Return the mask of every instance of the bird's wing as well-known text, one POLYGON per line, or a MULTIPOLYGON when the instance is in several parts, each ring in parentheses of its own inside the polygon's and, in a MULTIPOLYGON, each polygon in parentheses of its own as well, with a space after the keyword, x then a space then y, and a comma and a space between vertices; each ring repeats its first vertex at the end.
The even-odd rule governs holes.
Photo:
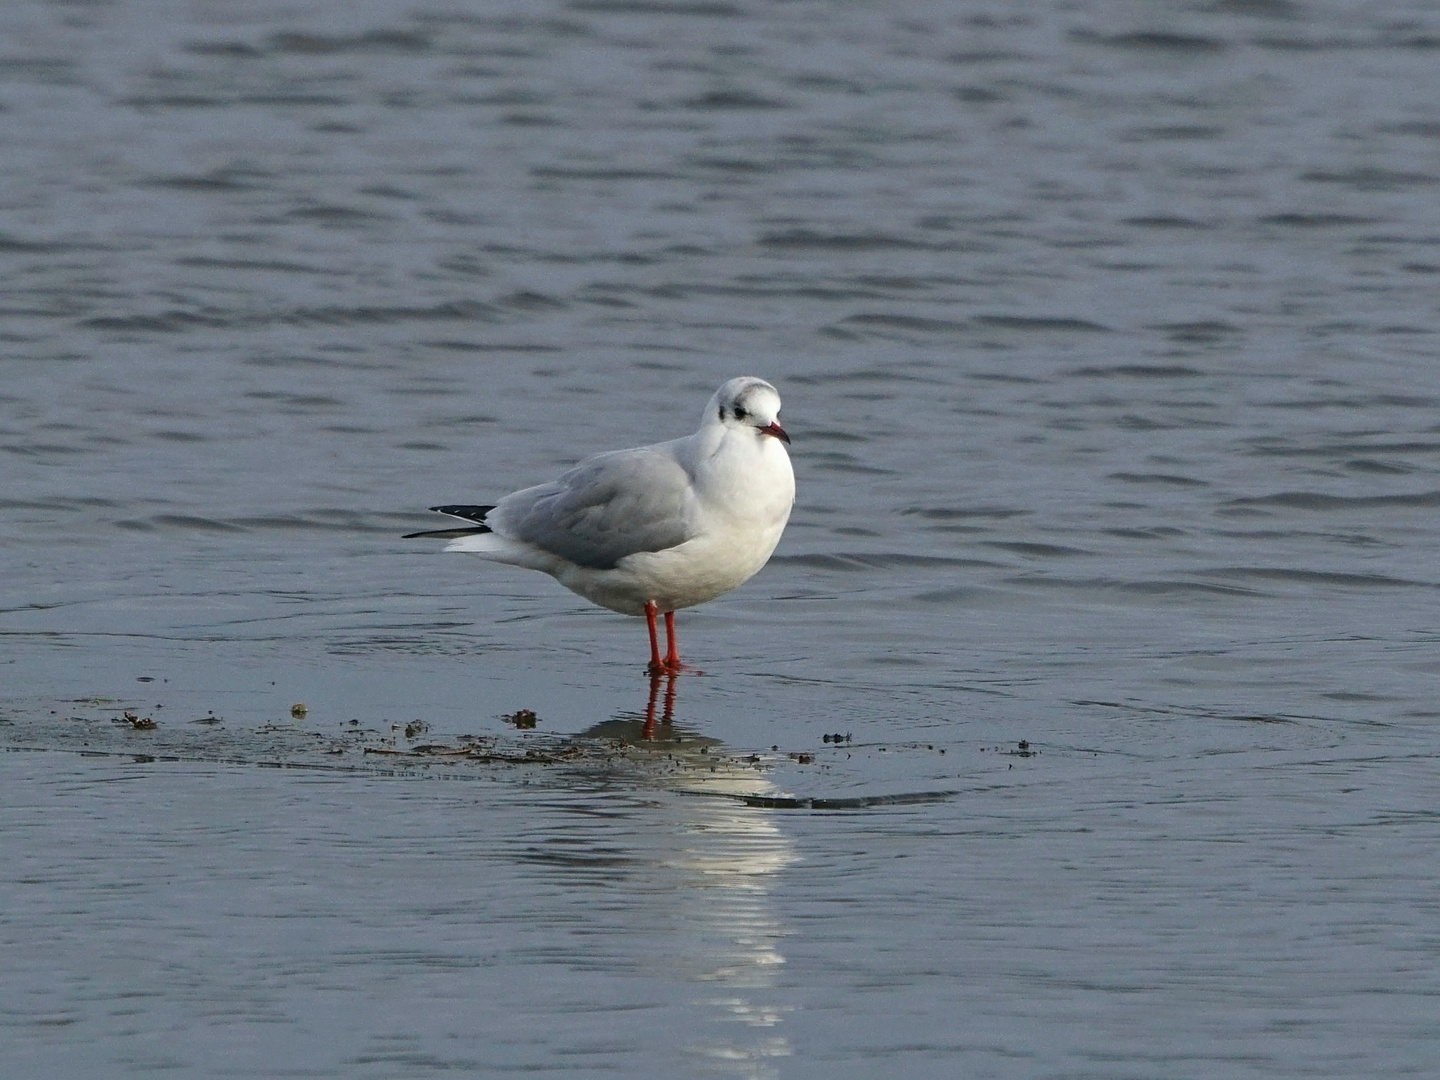
POLYGON ((499 535, 518 540, 587 568, 612 569, 626 555, 669 549, 691 539, 694 497, 689 476, 665 443, 661 445, 607 453, 587 459, 550 483, 519 491, 501 500, 485 520, 499 535))

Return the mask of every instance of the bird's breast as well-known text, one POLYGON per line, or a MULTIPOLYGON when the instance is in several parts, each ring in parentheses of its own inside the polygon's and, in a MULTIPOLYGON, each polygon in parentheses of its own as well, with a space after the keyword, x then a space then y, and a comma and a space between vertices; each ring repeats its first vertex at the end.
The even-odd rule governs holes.
POLYGON ((753 446, 728 446, 702 463, 697 471, 696 487, 702 512, 725 518, 735 526, 765 529, 784 526, 793 505, 795 490, 794 473, 784 446, 775 439, 766 437, 753 446))

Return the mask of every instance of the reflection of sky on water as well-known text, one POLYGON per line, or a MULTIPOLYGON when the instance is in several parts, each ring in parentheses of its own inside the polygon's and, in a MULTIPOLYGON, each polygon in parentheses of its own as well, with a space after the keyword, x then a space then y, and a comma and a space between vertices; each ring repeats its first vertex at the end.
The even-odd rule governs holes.
POLYGON ((592 729, 586 734, 625 739, 647 747, 682 768, 665 778, 668 789, 687 797, 666 799, 659 805, 665 821, 647 826, 650 859, 640 862, 655 879, 640 890, 653 907, 665 976, 695 985, 699 993, 691 1002, 712 1016, 716 1025, 683 1043, 696 1068, 721 1075, 760 1078, 776 1075, 772 1059, 790 1055, 791 1047, 781 1028, 785 1012, 773 995, 777 972, 786 961, 780 945, 788 933, 775 913, 772 897, 780 872, 798 860, 793 841, 780 830, 773 811, 746 805, 725 796, 774 794, 774 785, 745 761, 729 757, 714 740, 671 722, 675 696, 668 694, 663 718, 656 725, 654 685, 646 719, 618 719, 592 729))
MULTIPOLYGON (((790 1044, 779 1029, 784 1013, 765 993, 773 989, 778 968, 786 961, 780 947, 786 932, 775 915, 771 894, 776 875, 797 858, 792 842, 778 829, 771 812, 717 799, 695 799, 692 813, 677 824, 682 846, 669 863, 689 875, 679 901, 705 946, 696 952, 688 978, 712 985, 718 992, 702 999, 726 1018, 744 1026, 746 1032, 691 1044, 693 1052, 740 1076, 768 1076, 767 1059, 790 1054, 790 1044)), ((735 784, 756 795, 770 784, 741 777, 735 784)))

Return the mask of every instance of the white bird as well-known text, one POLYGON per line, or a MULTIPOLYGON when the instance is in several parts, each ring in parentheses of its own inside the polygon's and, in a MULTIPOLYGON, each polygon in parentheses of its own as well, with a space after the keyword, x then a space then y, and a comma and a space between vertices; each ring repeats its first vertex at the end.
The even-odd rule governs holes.
POLYGON ((785 445, 791 441, 777 420, 782 401, 773 385, 753 376, 726 381, 711 397, 698 430, 689 436, 653 445, 599 454, 585 459, 553 481, 514 492, 492 506, 446 505, 430 509, 474 523, 469 527, 413 533, 406 536, 450 538, 446 551, 467 552, 492 561, 543 571, 588 600, 622 614, 646 617, 651 644, 650 674, 672 674, 681 670, 673 613, 731 591, 755 575, 769 559, 788 521, 794 498, 794 475, 785 445), (665 615, 667 652, 660 656, 656 618, 665 615))

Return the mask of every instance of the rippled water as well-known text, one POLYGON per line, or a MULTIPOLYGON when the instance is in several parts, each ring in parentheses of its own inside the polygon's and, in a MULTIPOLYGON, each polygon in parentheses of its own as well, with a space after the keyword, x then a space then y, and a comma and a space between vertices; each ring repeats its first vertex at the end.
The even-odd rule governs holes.
POLYGON ((1440 406, 1440 13, 1423 3, 795 3, 574 0, 570 3, 15 0, 0 11, 0 523, 0 856, 0 1062, 14 1075, 398 1076, 519 1071, 625 1075, 1091 1077, 1424 1075, 1436 1069, 1440 907, 1436 902, 1440 406), (479 501, 543 479, 586 453, 686 433, 720 380, 748 372, 780 386, 801 493, 772 565, 741 591, 680 617, 687 655, 705 671, 651 697, 640 624, 588 607, 550 581, 399 540, 438 501, 479 501), (521 708, 539 715, 534 733, 505 724, 521 708))

